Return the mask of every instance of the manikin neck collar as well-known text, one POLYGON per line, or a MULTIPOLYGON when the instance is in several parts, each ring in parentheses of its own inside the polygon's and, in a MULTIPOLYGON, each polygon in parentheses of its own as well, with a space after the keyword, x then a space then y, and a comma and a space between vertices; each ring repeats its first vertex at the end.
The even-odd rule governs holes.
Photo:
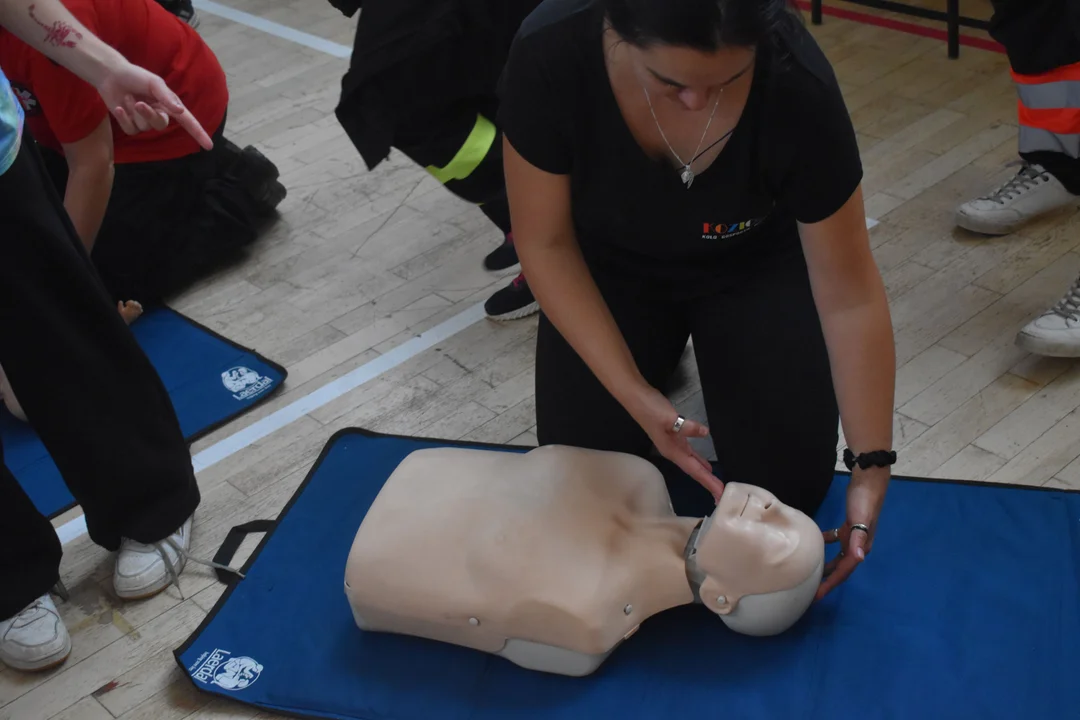
POLYGON ((684 557, 687 580, 692 591, 695 603, 701 603, 700 590, 701 585, 705 578, 705 574, 699 570, 696 560, 696 542, 705 519, 701 519, 696 524, 690 536, 684 549, 684 557))

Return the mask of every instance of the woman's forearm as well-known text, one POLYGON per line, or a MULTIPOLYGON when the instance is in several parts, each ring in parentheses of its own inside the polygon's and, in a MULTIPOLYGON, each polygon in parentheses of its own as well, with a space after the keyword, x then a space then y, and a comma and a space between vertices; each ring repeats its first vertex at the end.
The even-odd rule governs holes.
POLYGON ((107 45, 88 30, 57 0, 0 0, 0 25, 34 48, 96 87, 116 68, 122 66, 125 62, 118 52, 107 45))
POLYGON ((537 246, 520 236, 515 243, 530 288, 547 317, 618 402, 632 412, 637 395, 648 386, 636 364, 628 346, 587 267, 579 247, 574 240, 554 241, 537 246))
POLYGON ((896 366, 892 326, 884 289, 876 282, 870 286, 875 288, 865 303, 822 314, 822 324, 829 352, 836 395, 846 443, 855 454, 892 449, 892 427, 896 366))
POLYGON ((64 205, 80 238, 88 253, 92 251, 108 205, 114 176, 114 168, 111 162, 103 165, 72 168, 69 172, 64 200, 64 205))

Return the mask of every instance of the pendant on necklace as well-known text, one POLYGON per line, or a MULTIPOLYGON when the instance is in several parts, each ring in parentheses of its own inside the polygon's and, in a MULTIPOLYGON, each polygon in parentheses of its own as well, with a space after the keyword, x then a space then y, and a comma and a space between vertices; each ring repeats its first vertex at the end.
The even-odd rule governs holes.
POLYGON ((690 188, 692 184, 695 177, 694 173, 689 166, 685 166, 681 174, 681 179, 688 189, 690 188))

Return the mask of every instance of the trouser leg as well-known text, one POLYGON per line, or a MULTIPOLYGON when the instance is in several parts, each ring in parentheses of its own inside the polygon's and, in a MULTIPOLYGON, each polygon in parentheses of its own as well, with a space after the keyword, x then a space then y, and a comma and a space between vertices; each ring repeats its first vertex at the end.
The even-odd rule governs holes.
POLYGON ((994 0, 995 13, 991 23, 991 35, 1005 47, 1018 93, 1019 151, 1025 161, 1040 165, 1057 178, 1070 193, 1080 196, 1080 4, 1073 0, 994 0))
POLYGON ((757 485, 774 493, 782 502, 812 515, 821 504, 833 480, 837 455, 839 415, 825 342, 801 251, 770 262, 768 267, 747 271, 743 276, 715 292, 693 300, 683 310, 691 319, 693 341, 712 437, 723 481, 757 485))
POLYGON ((62 551, 60 542, 51 524, 36 508, 3 462, 3 448, 0 442, 0 620, 10 618, 46 592, 57 582, 62 551))
POLYGON ((511 231, 503 168, 501 132, 494 122, 492 103, 479 99, 475 101, 462 101, 454 106, 416 114, 431 121, 406 123, 397 129, 395 144, 409 158, 426 169, 450 191, 459 197, 478 206, 505 235, 511 231))
POLYGON ((91 538, 106 549, 117 550, 123 537, 150 544, 168 536, 193 513, 200 500, 189 452, 169 397, 157 373, 123 321, 90 262, 28 137, 14 165, 0 177, 0 227, 4 227, 4 240, 0 244, 0 362, 28 418, 84 513, 91 538))

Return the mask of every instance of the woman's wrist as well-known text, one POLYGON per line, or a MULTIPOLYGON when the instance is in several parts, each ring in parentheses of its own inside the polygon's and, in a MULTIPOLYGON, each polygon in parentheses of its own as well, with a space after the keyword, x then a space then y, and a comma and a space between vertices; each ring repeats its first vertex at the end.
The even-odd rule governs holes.
POLYGON ((93 37, 94 41, 85 43, 80 46, 79 75, 96 89, 100 90, 107 81, 121 72, 129 63, 117 50, 93 37))
POLYGON ((650 399, 659 391, 647 382, 639 373, 627 378, 619 384, 616 391, 612 393, 616 399, 627 411, 635 419, 639 418, 644 410, 650 405, 650 399))
POLYGON ((878 484, 888 484, 891 478, 891 467, 871 467, 864 469, 858 466, 852 469, 852 481, 861 483, 878 484))

